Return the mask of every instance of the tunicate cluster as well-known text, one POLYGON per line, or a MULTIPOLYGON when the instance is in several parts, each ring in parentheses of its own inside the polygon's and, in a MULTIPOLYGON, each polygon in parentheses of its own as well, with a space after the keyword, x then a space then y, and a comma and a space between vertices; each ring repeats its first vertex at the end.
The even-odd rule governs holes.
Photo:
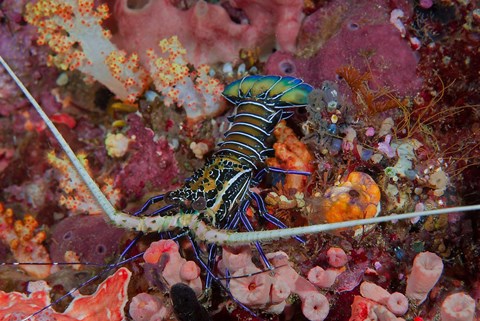
POLYGON ((342 106, 339 101, 338 85, 330 81, 324 81, 320 89, 313 90, 309 97, 309 104, 307 107, 307 111, 309 114, 309 119, 304 125, 303 127, 306 137, 315 139, 315 143, 328 149, 331 153, 335 153, 339 151, 339 146, 337 141, 333 137, 341 131, 343 126, 339 122, 339 115, 341 115, 338 109, 342 106))

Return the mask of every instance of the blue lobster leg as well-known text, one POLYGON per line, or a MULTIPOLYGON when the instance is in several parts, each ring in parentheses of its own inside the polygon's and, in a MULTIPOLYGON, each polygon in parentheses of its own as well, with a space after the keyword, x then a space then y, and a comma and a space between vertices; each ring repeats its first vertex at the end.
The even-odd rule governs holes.
MULTIPOLYGON (((250 222, 246 216, 246 210, 249 205, 250 205, 250 201, 246 200, 242 206, 240 216, 240 218, 245 227, 249 232, 254 230, 250 222)), ((260 242, 256 241, 255 246, 260 255, 261 258, 267 268, 267 269, 272 270, 273 268, 271 264, 269 262, 260 244, 260 242)))
MULTIPOLYGON (((147 200, 141 208, 133 214, 131 215, 135 216, 138 216, 142 214, 147 211, 150 206, 164 199, 165 194, 161 194, 161 195, 154 196, 147 200)), ((154 211, 151 213, 146 214, 150 216, 160 215, 176 207, 178 207, 177 206, 173 204, 169 204, 162 207, 161 208, 154 211)))
POLYGON ((154 196, 147 200, 142 207, 133 214, 131 215, 135 216, 138 216, 145 212, 150 206, 164 199, 165 194, 161 194, 161 195, 154 196))
MULTIPOLYGON (((212 270, 214 267, 216 258, 217 250, 217 245, 213 244, 212 244, 208 246, 209 255, 208 258, 208 264, 207 264, 212 270)), ((241 214, 239 209, 234 216, 232 220, 229 221, 226 225, 221 228, 225 229, 230 230, 236 229, 240 220, 240 216, 241 214)), ((207 289, 211 286, 212 278, 211 274, 207 272, 206 279, 205 284, 207 289)))
MULTIPOLYGON (((253 311, 239 301, 233 296, 228 288, 223 285, 221 281, 213 272, 209 267, 207 263, 202 260, 201 255, 201 251, 198 246, 194 239, 191 235, 188 235, 190 241, 194 250, 195 255, 197 260, 200 264, 205 270, 207 274, 207 279, 214 280, 230 297, 234 301, 241 307, 255 317, 258 317, 253 311)), ((211 285, 211 280, 207 287, 207 280, 204 288, 209 289, 211 285)), ((209 250, 209 260, 211 252, 213 251, 209 250)))
POLYGON ((300 171, 290 170, 286 170, 281 168, 275 167, 265 167, 258 171, 255 176, 252 180, 252 186, 256 186, 260 184, 266 174, 270 172, 286 174, 309 176, 312 174, 310 172, 300 171))
MULTIPOLYGON (((212 272, 214 268, 217 252, 218 248, 216 244, 211 244, 207 246, 208 252, 208 260, 206 264, 206 268, 209 272, 207 273, 205 282, 205 286, 208 290, 211 286, 212 280, 212 278, 215 278, 213 272, 212 272)), ((198 259, 198 254, 197 257, 198 259)))
MULTIPOLYGON (((259 211, 259 215, 265 219, 269 222, 282 229, 287 228, 287 226, 277 218, 270 214, 267 210, 265 206, 265 204, 262 198, 257 193, 251 192, 250 191, 250 196, 254 199, 257 204, 258 209, 259 211)), ((307 242, 302 238, 298 236, 294 236, 294 238, 303 244, 307 242)))

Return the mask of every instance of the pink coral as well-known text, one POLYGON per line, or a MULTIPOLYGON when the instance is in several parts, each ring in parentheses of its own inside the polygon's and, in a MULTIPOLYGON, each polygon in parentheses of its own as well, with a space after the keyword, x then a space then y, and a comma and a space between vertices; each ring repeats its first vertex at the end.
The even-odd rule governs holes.
POLYGON ((361 295, 365 298, 376 302, 387 307, 390 312, 398 316, 404 315, 407 311, 409 306, 408 304, 408 300, 403 294, 396 292, 391 294, 383 288, 373 283, 364 281, 361 285, 360 290, 361 295))
POLYGON ((376 302, 381 303, 383 304, 387 302, 390 296, 389 292, 383 288, 373 283, 364 281, 360 286, 360 292, 363 297, 367 298, 376 302))
POLYGON ((388 309, 395 314, 395 315, 400 316, 404 315, 408 310, 408 300, 402 293, 396 292, 390 295, 386 304, 388 309))
POLYGON ((373 301, 363 297, 359 296, 355 296, 352 305, 352 313, 349 321, 368 321, 372 320, 385 321, 404 321, 404 319, 397 317, 385 307, 373 301))
POLYGON ((475 300, 468 295, 462 292, 449 295, 443 302, 442 304, 440 313, 442 321, 473 321, 475 316, 475 300))
MULTIPOLYGON (((41 313, 41 317, 63 321, 95 320, 116 321, 120 321, 125 320, 124 308, 128 299, 127 292, 128 283, 131 277, 131 272, 125 268, 121 268, 111 276, 106 279, 98 288, 94 294, 85 296, 79 295, 74 299, 63 313, 56 312, 50 309, 41 313)), ((49 293, 50 289, 45 281, 37 281, 29 284, 29 291, 31 292, 28 296, 22 293, 13 292, 8 294, 0 290, 0 321, 6 321, 18 318, 25 318, 41 309, 50 303, 49 293)))
POLYGON ((407 279, 406 296, 419 304, 423 302, 432 288, 433 288, 439 279, 443 271, 444 266, 441 258, 436 254, 429 252, 422 252, 417 255, 414 260, 411 273, 407 279))
POLYGON ((305 317, 309 320, 316 321, 320 321, 324 320, 328 316, 329 310, 329 303, 326 297, 318 292, 314 291, 315 292, 309 292, 308 294, 304 294, 304 298, 302 302, 302 311, 305 317))
POLYGON ((340 248, 335 247, 331 247, 327 252, 327 256, 329 264, 334 267, 341 267, 345 265, 348 261, 348 258, 344 250, 340 248))
POLYGON ((240 269, 231 275, 234 277, 230 283, 230 291, 234 297, 244 304, 250 307, 263 307, 270 301, 270 291, 272 284, 272 279, 265 273, 257 273, 262 271, 253 265, 248 266, 240 269), (241 277, 252 273, 253 275, 245 277, 241 277))
POLYGON ((189 8, 185 10, 175 7, 171 0, 130 1, 122 0, 115 3, 114 16, 117 22, 119 31, 114 37, 114 41, 122 48, 130 52, 140 52, 141 60, 146 61, 144 54, 147 50, 152 48, 156 49, 158 41, 176 35, 186 47, 189 62, 197 66, 204 63, 208 64, 231 61, 237 57, 241 49, 253 49, 261 46, 266 52, 271 50, 275 35, 281 49, 286 51, 293 52, 296 46, 296 38, 303 16, 303 0, 292 1, 278 0, 273 1, 251 0, 242 0, 230 1, 225 7, 218 4, 212 4, 205 1, 197 1, 189 8), (245 20, 240 23, 233 22, 225 8, 233 11, 238 8, 243 11, 245 20), (148 31, 148 37, 138 37, 148 31))
POLYGON ((298 274, 291 266, 287 255, 283 252, 269 253, 266 255, 270 262, 275 268, 268 273, 263 273, 252 261, 252 254, 248 246, 244 246, 236 248, 224 247, 222 257, 218 264, 219 271, 223 273, 227 267, 229 269, 236 269, 232 276, 246 276, 242 278, 233 278, 230 282, 230 288, 233 295, 242 303, 250 307, 258 308, 262 308, 271 313, 280 314, 284 309, 286 305, 287 299, 291 293, 296 293, 302 301, 302 313, 310 320, 324 320, 328 314, 329 306, 327 298, 320 293, 312 283, 298 274))

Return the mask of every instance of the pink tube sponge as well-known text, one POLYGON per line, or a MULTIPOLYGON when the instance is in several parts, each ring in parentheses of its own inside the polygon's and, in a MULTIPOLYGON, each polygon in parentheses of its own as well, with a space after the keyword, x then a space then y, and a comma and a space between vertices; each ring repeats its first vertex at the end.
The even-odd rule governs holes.
POLYGON ((381 287, 373 283, 369 282, 363 282, 360 286, 360 292, 362 296, 369 299, 379 303, 383 304, 387 303, 389 298, 390 298, 390 294, 388 291, 381 287))
POLYGON ((302 302, 302 312, 308 320, 317 321, 323 321, 327 316, 329 312, 329 303, 326 297, 322 294, 318 292, 309 292, 305 297, 302 302))
POLYGON ((417 255, 414 260, 412 270, 407 280, 406 296, 420 304, 425 300, 428 294, 438 281, 443 271, 443 263, 441 258, 436 254, 429 252, 422 252, 417 255))
POLYGON ((191 281, 199 277, 200 273, 200 269, 197 264, 193 261, 187 261, 181 266, 180 271, 180 278, 183 280, 187 281, 191 281))
POLYGON ((163 265, 162 276, 168 284, 170 286, 171 286, 177 283, 183 283, 189 285, 198 295, 202 290, 202 283, 200 277, 200 269, 194 261, 187 261, 180 256, 178 244, 171 240, 162 240, 151 243, 150 247, 145 252, 144 259, 147 263, 163 265))
POLYGON ((334 267, 341 267, 345 265, 348 261, 348 258, 344 250, 340 248, 335 247, 331 247, 327 252, 327 256, 329 264, 334 267))
POLYGON ((408 300, 402 293, 396 292, 391 294, 386 303, 387 304, 387 308, 397 316, 401 316, 405 314, 408 310, 409 305, 408 304, 408 300))
POLYGON ((309 281, 318 286, 324 288, 328 288, 332 286, 335 281, 337 276, 340 272, 338 272, 334 270, 329 269, 325 270, 322 268, 318 266, 316 266, 309 271, 307 277, 309 281))
POLYGON ((475 302, 473 298, 466 294, 462 292, 449 295, 443 302, 442 304, 440 313, 442 321, 473 321, 475 313, 475 302))
POLYGON ((246 305, 252 307, 259 306, 263 306, 269 302, 270 295, 270 289, 272 284, 271 279, 267 274, 261 273, 246 277, 239 277, 254 273, 261 272, 261 270, 252 265, 245 268, 240 269, 231 276, 240 278, 233 278, 230 283, 230 290, 232 294, 237 300, 246 305))
POLYGON ((165 319, 169 317, 171 313, 170 309, 166 308, 162 301, 159 298, 146 293, 141 293, 132 298, 130 305, 129 310, 130 315, 134 321, 146 321, 161 320, 165 319))

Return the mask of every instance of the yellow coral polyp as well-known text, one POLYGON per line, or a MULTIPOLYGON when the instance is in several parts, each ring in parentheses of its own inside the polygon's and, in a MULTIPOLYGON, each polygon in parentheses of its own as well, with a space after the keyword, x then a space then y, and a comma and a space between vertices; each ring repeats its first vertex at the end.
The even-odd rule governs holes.
POLYGON ((381 195, 380 190, 377 184, 368 174, 360 172, 351 172, 348 176, 345 182, 337 186, 331 188, 326 191, 322 204, 325 220, 329 223, 339 222, 358 219, 369 218, 376 216, 381 195))

